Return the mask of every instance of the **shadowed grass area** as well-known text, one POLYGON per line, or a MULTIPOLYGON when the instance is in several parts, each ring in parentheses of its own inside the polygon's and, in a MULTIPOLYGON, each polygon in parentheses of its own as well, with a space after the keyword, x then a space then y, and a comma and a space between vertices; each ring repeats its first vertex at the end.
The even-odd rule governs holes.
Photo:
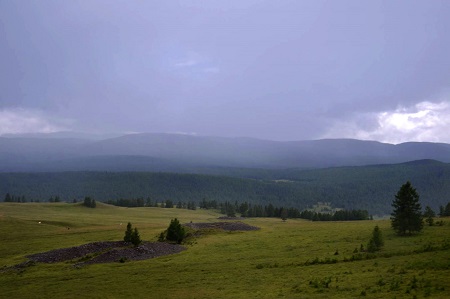
MULTIPOLYGON (((425 227, 423 233, 408 237, 397 237, 391 229, 389 220, 346 222, 312 222, 301 220, 289 220, 284 222, 279 219, 245 219, 248 224, 260 227, 259 231, 233 232, 217 232, 203 235, 192 241, 187 250, 178 254, 142 261, 91 265, 77 269, 69 263, 43 264, 39 263, 19 270, 12 270, 0 273, 0 294, 6 298, 48 298, 49 294, 59 298, 308 298, 414 298, 449 298, 450 291, 450 218, 444 226, 425 227), (379 225, 384 237, 385 245, 382 251, 371 255, 364 252, 353 253, 362 245, 366 246, 375 225, 379 225)), ((3 240, 0 246, 0 267, 9 266, 26 261, 26 255, 54 249, 81 245, 89 242, 122 240, 127 221, 139 229, 143 240, 156 240, 159 233, 166 229, 171 219, 177 217, 181 223, 217 221, 218 214, 211 211, 151 208, 121 208, 100 204, 94 209, 86 208, 78 204, 4 204, 0 205, 0 232, 3 240)))

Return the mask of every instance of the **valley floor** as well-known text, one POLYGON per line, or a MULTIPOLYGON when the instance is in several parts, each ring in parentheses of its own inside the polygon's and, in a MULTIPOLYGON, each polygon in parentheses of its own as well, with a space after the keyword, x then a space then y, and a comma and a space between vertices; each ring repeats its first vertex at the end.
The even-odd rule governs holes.
POLYGON ((175 254, 147 260, 87 265, 79 268, 68 262, 50 264, 36 263, 24 268, 15 270, 4 270, 10 266, 25 262, 27 255, 99 241, 120 241, 123 237, 126 223, 130 222, 139 229, 142 239, 155 242, 159 233, 166 229, 171 219, 177 217, 181 223, 218 221, 218 214, 212 211, 151 208, 122 208, 99 204, 97 208, 91 209, 75 204, 12 204, 1 203, 0 208, 0 231, 2 238, 0 250, 0 298, 104 298, 371 298, 450 298, 450 219, 444 219, 444 226, 425 227, 422 233, 408 237, 397 237, 391 229, 389 220, 342 222, 311 222, 302 220, 258 219, 248 219, 243 222, 261 228, 253 231, 212 231, 193 240, 187 246, 187 250, 175 254), (372 255, 359 251, 361 244, 366 247, 375 224, 380 227, 386 244, 380 252, 372 255))

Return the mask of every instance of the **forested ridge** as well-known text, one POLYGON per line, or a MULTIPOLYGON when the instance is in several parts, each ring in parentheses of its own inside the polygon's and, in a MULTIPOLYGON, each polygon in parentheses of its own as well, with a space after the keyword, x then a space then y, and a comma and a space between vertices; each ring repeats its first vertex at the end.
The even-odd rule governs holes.
POLYGON ((46 201, 51 197, 59 196, 64 201, 80 200, 87 196, 99 201, 116 200, 122 198, 150 198, 155 201, 199 202, 203 199, 219 201, 242 202, 266 205, 270 203, 277 206, 293 207, 301 210, 311 206, 318 202, 330 202, 333 207, 349 209, 361 209, 368 210, 370 214, 386 215, 390 213, 392 200, 399 186, 409 180, 416 187, 423 205, 428 205, 434 209, 449 202, 450 186, 450 164, 429 160, 422 160, 402 164, 347 167, 307 170, 290 169, 284 170, 250 169, 222 169, 221 173, 235 176, 164 173, 132 172, 71 172, 49 173, 0 173, 0 197, 7 193, 25 197, 29 201, 33 200, 46 201))

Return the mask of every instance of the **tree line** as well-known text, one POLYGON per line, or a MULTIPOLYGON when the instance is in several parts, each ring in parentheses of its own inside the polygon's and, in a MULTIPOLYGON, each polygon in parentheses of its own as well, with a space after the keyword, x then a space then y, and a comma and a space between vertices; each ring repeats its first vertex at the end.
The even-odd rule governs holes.
MULTIPOLYGON (((239 203, 236 200, 233 204, 229 201, 221 202, 204 198, 199 203, 199 209, 209 209, 220 210, 221 213, 230 217, 236 217, 236 213, 239 213, 241 217, 252 218, 261 217, 291 219, 296 218, 306 219, 314 221, 339 221, 366 220, 370 218, 367 210, 340 210, 333 213, 319 213, 306 210, 300 211, 299 209, 292 207, 287 208, 283 207, 276 207, 271 203, 267 205, 253 204, 247 202, 239 203)), ((175 206, 172 200, 167 200, 160 203, 153 201, 148 197, 146 201, 142 198, 132 199, 109 200, 107 203, 119 206, 128 207, 149 207, 174 208, 195 210, 197 206, 196 202, 192 201, 185 202, 179 201, 175 206)))
POLYGON ((278 207, 270 203, 267 205, 253 204, 246 202, 240 204, 236 201, 234 204, 227 201, 226 202, 217 204, 222 214, 225 214, 230 217, 235 217, 237 212, 243 217, 254 218, 258 217, 279 218, 285 219, 290 218, 292 219, 297 218, 315 221, 340 221, 363 220, 371 219, 367 210, 339 210, 335 212, 325 213, 320 213, 309 210, 300 211, 299 209, 292 207, 278 207))
MULTIPOLYGON (((343 209, 327 213, 316 212, 308 209, 301 210, 297 208, 293 207, 276 206, 270 202, 269 205, 255 204, 245 201, 240 204, 237 200, 233 203, 229 201, 220 202, 216 200, 209 200, 205 198, 198 202, 192 201, 179 201, 175 203, 171 200, 167 200, 159 202, 148 197, 145 199, 142 197, 128 199, 122 198, 115 200, 109 200, 105 202, 112 205, 124 207, 149 207, 174 208, 196 210, 198 206, 201 209, 213 209, 220 210, 221 213, 230 217, 234 217, 238 214, 242 217, 254 218, 259 217, 272 217, 285 219, 289 218, 292 219, 297 218, 315 221, 341 221, 364 220, 372 219, 367 210, 357 209, 343 209)), ((28 202, 24 196, 11 195, 10 193, 5 193, 4 202, 14 202, 23 203, 28 202)), ((427 206, 423 215, 428 219, 425 221, 431 225, 436 214, 429 206, 427 206)), ((441 205, 439 208, 439 216, 443 217, 450 216, 450 201, 445 206, 441 205)), ((83 206, 94 208, 96 207, 96 201, 90 197, 84 197, 83 206)), ((60 196, 51 196, 47 202, 61 202, 60 196)), ((40 202, 31 200, 29 202, 40 202)), ((74 204, 78 201, 73 200, 74 204)))
POLYGON ((151 207, 170 208, 174 208, 174 207, 182 209, 187 209, 194 210, 198 207, 194 201, 178 201, 175 206, 173 201, 168 199, 164 201, 159 202, 155 200, 152 200, 149 196, 145 201, 143 197, 138 198, 134 198, 128 199, 121 198, 117 200, 109 200, 105 202, 108 204, 124 207, 151 207))
MULTIPOLYGON (((28 200, 25 195, 18 196, 13 194, 12 196, 10 193, 6 193, 4 198, 4 202, 27 203, 25 202, 40 202, 40 200, 38 199, 36 200, 32 199, 28 200)), ((61 198, 58 196, 51 196, 47 201, 52 203, 57 202, 61 202, 61 198)))

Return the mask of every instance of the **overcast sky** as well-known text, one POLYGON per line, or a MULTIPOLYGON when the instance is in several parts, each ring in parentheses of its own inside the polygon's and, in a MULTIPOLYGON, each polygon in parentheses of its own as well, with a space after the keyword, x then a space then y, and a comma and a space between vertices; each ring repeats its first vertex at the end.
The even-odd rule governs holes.
POLYGON ((228 1, 96 1, 0 0, 0 135, 7 133, 68 131, 96 132, 162 132, 235 137, 244 136, 275 140, 295 140, 343 137, 376 140, 393 143, 408 141, 450 142, 450 1, 228 1))

